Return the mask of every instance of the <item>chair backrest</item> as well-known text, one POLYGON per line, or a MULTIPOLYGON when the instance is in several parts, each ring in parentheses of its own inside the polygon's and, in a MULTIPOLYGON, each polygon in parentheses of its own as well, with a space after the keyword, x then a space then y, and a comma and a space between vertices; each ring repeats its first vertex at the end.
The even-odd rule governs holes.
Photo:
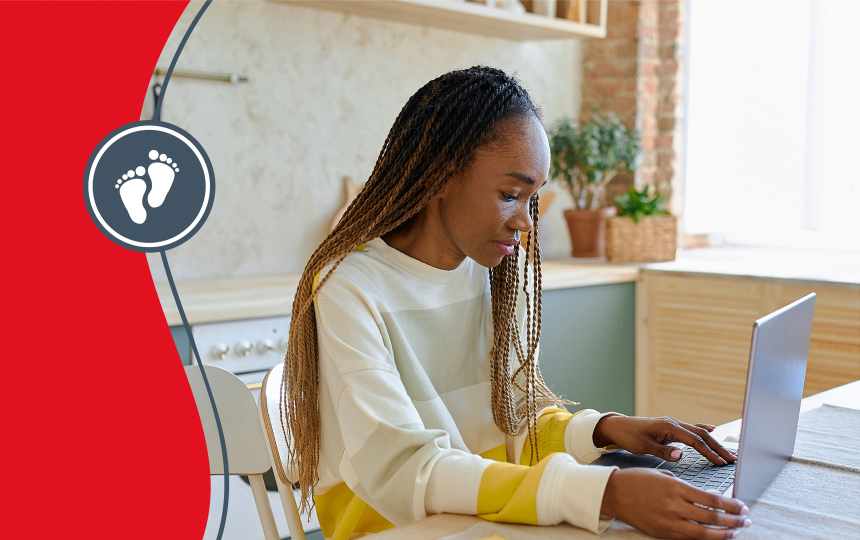
POLYGON ((298 471, 289 465, 288 450, 292 442, 285 433, 281 424, 280 411, 280 393, 283 377, 284 364, 282 362, 270 370, 267 374, 262 383, 260 399, 260 412, 266 437, 269 443, 273 458, 276 458, 272 464, 274 472, 281 482, 288 485, 295 483, 298 479, 298 471))
POLYGON ((228 474, 248 476, 264 535, 266 540, 276 540, 280 539, 262 476, 270 467, 267 446, 259 423, 256 403, 247 386, 231 372, 215 366, 203 366, 205 381, 199 365, 184 367, 201 420, 207 445, 211 475, 224 475, 221 439, 207 388, 207 383, 217 409, 227 453, 228 474))
MULTIPOLYGON (((228 459, 229 475, 252 475, 263 474, 270 468, 270 464, 264 438, 257 416, 257 407, 253 397, 245 384, 229 371, 213 366, 204 366, 208 382, 217 408, 226 445, 228 459)), ((224 475, 221 442, 209 396, 198 365, 184 367, 195 399, 205 435, 210 465, 210 475, 224 475)))
POLYGON ((296 502, 290 486, 298 480, 298 471, 289 464, 288 451, 292 442, 285 433, 281 423, 280 414, 280 391, 283 379, 284 364, 282 363, 269 370, 262 383, 259 407, 259 418, 269 444, 268 451, 283 507, 291 534, 291 538, 295 540, 305 540, 304 534, 296 502))

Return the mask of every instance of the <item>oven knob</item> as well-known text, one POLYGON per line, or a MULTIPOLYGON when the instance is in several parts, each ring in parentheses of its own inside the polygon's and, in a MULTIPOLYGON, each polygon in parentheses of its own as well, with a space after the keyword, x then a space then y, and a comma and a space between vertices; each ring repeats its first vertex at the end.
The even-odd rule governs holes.
POLYGON ((248 356, 253 349, 253 345, 247 340, 240 340, 236 346, 237 351, 237 355, 248 356))
POLYGON ((214 345, 211 350, 211 356, 215 359, 219 360, 223 360, 230 349, 230 347, 223 342, 219 342, 214 345))
POLYGON ((270 351, 279 352, 274 346, 272 340, 266 339, 261 341, 256 345, 260 354, 265 354, 270 351))

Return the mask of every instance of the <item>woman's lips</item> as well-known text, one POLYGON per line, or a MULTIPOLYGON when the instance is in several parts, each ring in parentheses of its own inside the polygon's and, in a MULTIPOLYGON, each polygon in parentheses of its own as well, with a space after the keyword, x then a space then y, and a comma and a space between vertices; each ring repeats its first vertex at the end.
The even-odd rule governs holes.
POLYGON ((511 255, 514 251, 518 242, 514 240, 504 242, 494 241, 494 243, 500 252, 505 255, 511 255))

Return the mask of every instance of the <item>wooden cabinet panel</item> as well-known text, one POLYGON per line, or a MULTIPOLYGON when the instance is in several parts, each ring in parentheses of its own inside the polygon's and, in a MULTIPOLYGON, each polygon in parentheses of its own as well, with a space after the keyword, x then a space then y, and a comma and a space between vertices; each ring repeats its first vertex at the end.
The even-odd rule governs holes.
POLYGON ((804 397, 856 380, 860 379, 860 290, 829 289, 817 287, 775 286, 776 292, 775 296, 784 304, 811 292, 817 293, 806 381, 804 387, 804 397))
POLYGON ((647 321, 648 355, 650 362, 648 414, 672 416, 689 421, 719 423, 716 419, 740 417, 751 335, 751 322, 766 312, 763 283, 702 278, 682 278, 671 276, 647 276, 645 282, 647 301, 647 321))
POLYGON ((855 288, 790 285, 781 282, 730 277, 696 276, 645 272, 638 285, 637 308, 637 414, 674 416, 685 420, 720 424, 741 417, 753 321, 812 292, 817 292, 817 297, 804 395, 810 395, 860 378, 860 291, 855 288))

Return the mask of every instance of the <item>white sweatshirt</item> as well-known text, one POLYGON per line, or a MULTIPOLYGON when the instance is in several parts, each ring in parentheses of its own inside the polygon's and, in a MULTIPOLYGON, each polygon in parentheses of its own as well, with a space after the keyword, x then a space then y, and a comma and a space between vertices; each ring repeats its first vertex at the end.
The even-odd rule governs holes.
MULTIPOLYGON (((350 254, 321 288, 315 300, 319 346, 321 457, 315 501, 324 535, 348 538, 352 533, 373 532, 440 512, 480 515, 486 519, 548 525, 565 521, 598 533, 609 525, 599 514, 604 489, 613 468, 584 466, 605 452, 592 444, 593 427, 603 415, 589 409, 573 415, 557 408, 543 413, 538 423, 541 462, 533 467, 503 463, 480 454, 504 461, 505 436, 492 421, 489 356, 493 333, 492 313, 488 270, 467 258, 456 269, 448 271, 429 266, 375 239, 350 254)), ((524 294, 520 292, 517 308, 524 337, 525 313, 524 294)), ((528 462, 530 451, 522 452, 526 436, 519 436, 515 454, 528 462)), ((526 255, 520 250, 520 274, 526 255)))

